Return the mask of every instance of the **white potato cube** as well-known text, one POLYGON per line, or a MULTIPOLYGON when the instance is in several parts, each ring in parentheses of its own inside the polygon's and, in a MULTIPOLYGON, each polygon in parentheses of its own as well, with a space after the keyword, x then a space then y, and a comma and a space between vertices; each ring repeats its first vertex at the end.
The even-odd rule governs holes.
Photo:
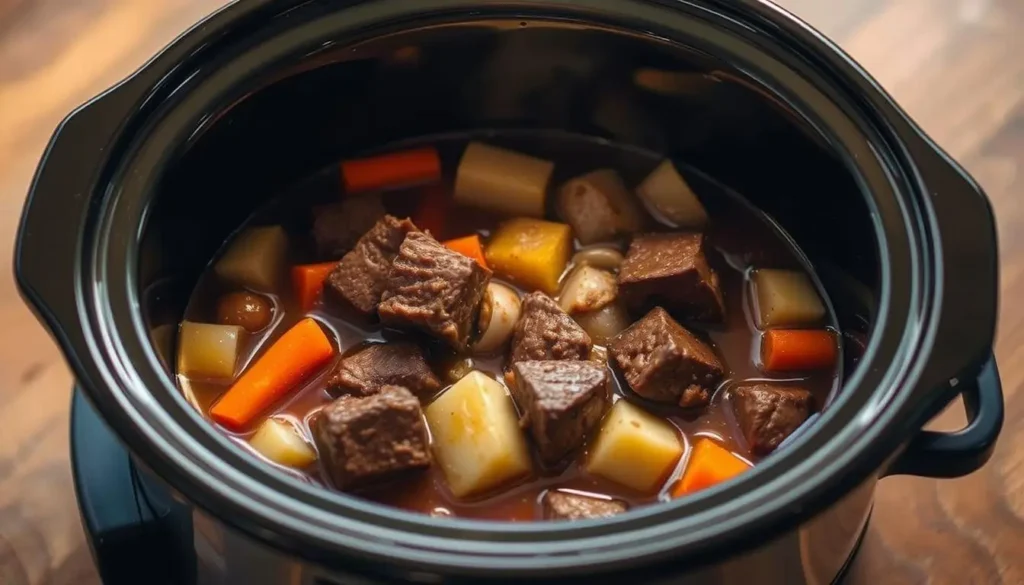
POLYGON ((513 151, 472 141, 466 148, 458 166, 453 197, 457 203, 514 216, 543 217, 548 184, 555 165, 551 162, 513 151))
POLYGON ((624 400, 619 400, 606 415, 596 439, 591 448, 587 468, 589 472, 645 493, 652 493, 658 490, 674 468, 683 453, 684 448, 674 427, 665 421, 624 400))
POLYGON ((425 415, 432 437, 434 451, 453 494, 457 497, 465 497, 483 492, 530 473, 531 462, 526 443, 518 423, 518 417, 512 400, 505 388, 498 382, 477 371, 473 371, 443 393, 425 409, 425 415))
POLYGON ((237 326, 198 323, 183 321, 179 332, 178 373, 191 378, 204 379, 220 379, 229 380, 233 378, 239 354, 242 347, 244 328, 237 326))
POLYGON ((269 460, 282 465, 295 468, 307 467, 317 459, 316 451, 303 437, 291 421, 268 418, 258 429, 248 442, 258 452, 269 460))
POLYGON ((697 197, 670 160, 665 160, 648 175, 636 189, 638 196, 645 201, 666 220, 678 227, 697 229, 703 228, 709 220, 706 211, 697 197))
POLYGON ((287 235, 281 226, 249 227, 232 239, 227 249, 217 261, 213 269, 218 277, 231 284, 248 287, 259 292, 276 293, 284 268, 288 244, 287 235))
POLYGON ((758 269, 753 273, 752 282, 754 290, 754 298, 757 305, 755 313, 758 327, 764 329, 772 327, 795 327, 819 324, 825 315, 825 307, 813 284, 806 274, 796 271, 772 269, 758 269))

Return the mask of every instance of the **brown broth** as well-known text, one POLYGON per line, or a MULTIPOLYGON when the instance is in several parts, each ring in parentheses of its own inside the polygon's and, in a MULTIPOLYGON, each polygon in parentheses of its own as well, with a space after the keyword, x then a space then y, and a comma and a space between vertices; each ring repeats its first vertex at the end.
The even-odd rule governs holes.
MULTIPOLYGON (((549 488, 570 489, 622 499, 635 506, 669 498, 668 492, 684 468, 691 444, 698 436, 711 436, 736 454, 756 463, 737 431, 728 402, 728 388, 738 382, 766 379, 796 381, 814 393, 818 406, 825 404, 839 383, 839 369, 786 378, 767 376, 758 369, 759 333, 754 325, 748 296, 750 268, 758 267, 806 269, 800 254, 765 216, 717 184, 713 192, 700 191, 712 218, 707 240, 718 253, 709 258, 720 277, 727 308, 726 323, 713 327, 696 327, 714 346, 728 372, 708 408, 697 413, 650 403, 633 396, 616 371, 612 370, 615 400, 627 396, 670 421, 678 430, 688 449, 658 494, 644 494, 585 472, 581 467, 587 456, 586 450, 560 469, 544 469, 535 459, 534 476, 470 501, 458 501, 448 490, 439 466, 357 495, 380 503, 429 514, 525 522, 540 518, 539 497, 549 488)), ((557 160, 556 185, 564 178, 601 166, 612 166, 622 173, 628 184, 634 184, 660 161, 651 155, 582 137, 541 138, 535 142, 529 134, 517 134, 504 141, 490 135, 485 141, 557 160)), ((312 258, 303 242, 304 217, 312 204, 337 196, 331 180, 322 173, 303 192, 303 198, 286 197, 253 214, 251 224, 269 223, 269 218, 285 218, 284 224, 293 236, 292 262, 308 262, 312 258)), ((310 314, 332 332, 342 356, 365 344, 407 337, 404 333, 388 330, 334 308, 318 305, 310 314)), ((311 414, 331 400, 323 386, 330 365, 298 389, 267 415, 290 418, 310 439, 309 421, 311 414)), ((240 364, 248 364, 302 316, 287 287, 274 297, 275 318, 265 332, 251 336, 240 364)), ((200 279, 184 316, 190 320, 211 323, 218 295, 227 292, 210 269, 200 279)), ((186 397, 204 414, 230 384, 190 379, 178 378, 186 397)), ((446 234, 436 234, 440 239, 476 232, 486 237, 498 219, 487 214, 459 212, 459 221, 450 223, 446 234)), ((466 137, 442 137, 415 141, 439 145, 449 179, 466 137)), ((390 213, 407 215, 422 189, 388 194, 384 199, 390 213)), ((436 344, 417 336, 413 337, 427 348, 427 355, 443 380, 444 366, 456 357, 436 344)), ((474 359, 474 367, 501 379, 502 357, 474 359)), ((313 483, 326 484, 317 465, 307 470, 280 469, 313 483)), ((225 432, 246 449, 248 433, 225 432)), ((837 329, 831 313, 826 326, 837 329)), ((416 144, 411 142, 388 148, 397 149, 416 144)))

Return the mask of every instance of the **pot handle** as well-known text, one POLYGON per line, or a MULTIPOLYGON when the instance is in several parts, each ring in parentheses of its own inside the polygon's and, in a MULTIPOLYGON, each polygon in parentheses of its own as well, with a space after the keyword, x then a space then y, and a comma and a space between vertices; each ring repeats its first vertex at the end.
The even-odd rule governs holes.
POLYGON ((1004 419, 1004 406, 1001 385, 994 356, 990 356, 976 379, 965 381, 965 386, 961 392, 968 420, 967 426, 957 432, 940 432, 921 430, 911 440, 904 451, 890 464, 884 475, 910 475, 934 478, 951 478, 964 476, 977 470, 985 464, 991 456, 1004 419))

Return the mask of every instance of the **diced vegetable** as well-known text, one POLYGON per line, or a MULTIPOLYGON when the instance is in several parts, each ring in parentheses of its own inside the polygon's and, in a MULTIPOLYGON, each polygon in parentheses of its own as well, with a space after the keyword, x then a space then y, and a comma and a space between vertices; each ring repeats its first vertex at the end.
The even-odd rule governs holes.
POLYGON ((584 313, 578 313, 572 316, 592 339, 593 343, 600 345, 605 345, 630 325, 630 319, 628 313, 620 303, 611 303, 598 310, 584 313))
POLYGON ((279 225, 266 227, 251 227, 238 234, 225 252, 215 264, 214 270, 218 277, 231 284, 250 288, 262 292, 275 292, 284 267, 288 244, 288 240, 284 230, 279 225))
POLYGON ((274 462, 288 467, 299 468, 305 467, 316 461, 317 457, 316 451, 301 435, 295 425, 288 421, 274 418, 269 418, 260 425, 256 432, 249 440, 250 445, 260 454, 274 462))
POLYGON ((576 236, 583 245, 611 239, 619 235, 628 235, 641 230, 643 226, 642 216, 638 205, 626 188, 619 174, 611 169, 600 169, 572 179, 565 183, 559 191, 557 201, 559 215, 571 225, 576 236))
POLYGON ((587 467, 588 471, 645 493, 655 492, 670 474, 683 452, 683 446, 674 427, 660 418, 650 414, 625 400, 618 400, 606 416, 596 440, 592 446, 587 467))
POLYGON ((665 160, 648 175, 636 190, 639 196, 664 219, 677 226, 695 229, 702 229, 709 219, 702 204, 670 160, 665 160))
POLYGON ((827 330, 796 330, 775 329, 765 332, 762 337, 761 354, 762 366, 766 372, 778 372, 801 371, 831 368, 836 362, 838 354, 838 345, 835 336, 827 330))
POLYGON ((454 359, 446 364, 443 369, 443 378, 449 384, 454 384, 471 373, 474 369, 474 362, 472 358, 454 359))
POLYGON ((572 251, 572 233, 570 227, 564 224, 526 218, 516 218, 503 223, 497 230, 486 249, 487 262, 496 273, 528 288, 538 289, 550 295, 557 295, 559 279, 567 264, 572 251))
POLYGON ((272 319, 274 311, 274 305, 267 298, 261 295, 244 291, 235 291, 224 295, 219 299, 216 310, 217 322, 223 325, 235 325, 241 327, 250 333, 255 333, 261 331, 269 325, 272 319))
POLYGON ((179 333, 178 372, 186 376, 196 378, 225 379, 230 380, 234 375, 236 364, 242 345, 244 330, 238 326, 207 324, 183 321, 179 333))
POLYGON ((362 192, 408 187, 425 183, 436 182, 441 179, 441 164, 437 150, 431 146, 417 149, 389 153, 365 158, 343 161, 340 166, 342 179, 346 193, 350 194, 362 192))
POLYGON ((684 473, 681 479, 672 490, 673 497, 678 497, 698 491, 728 480, 742 473, 752 467, 748 463, 708 438, 701 438, 696 442, 691 453, 684 473))
POLYGON ((585 265, 574 269, 565 280, 559 298, 559 306, 570 315, 598 310, 615 300, 617 296, 617 286, 615 276, 608 272, 585 265))
POLYGON ((472 141, 466 148, 458 167, 454 191, 454 199, 461 204, 506 214, 536 217, 543 217, 547 187, 554 167, 554 163, 520 153, 472 141))
POLYGON ((806 274, 798 271, 771 269, 757 269, 752 276, 753 295, 757 305, 755 313, 758 327, 764 329, 772 327, 792 327, 812 325, 820 322, 825 317, 825 308, 813 284, 806 274))
POLYGON ((452 492, 457 497, 464 497, 480 493, 528 474, 531 468, 531 461, 512 400, 502 384, 475 370, 447 390, 425 409, 425 415, 433 440, 434 450, 452 492))
POLYGON ((412 219, 414 224, 420 229, 429 232, 436 238, 444 237, 446 227, 446 221, 452 200, 446 188, 440 184, 435 184, 424 188, 412 219))
POLYGON ((334 345, 314 319, 305 318, 288 330, 267 349, 217 402, 209 411, 212 419, 232 431, 238 431, 250 424, 256 417, 311 375, 332 358, 335 352, 334 345))
POLYGON ((486 261, 481 240, 479 235, 474 234, 472 235, 463 237, 442 242, 443 245, 450 249, 474 260, 484 268, 489 268, 486 261))
POLYGON ((603 364, 608 364, 608 353, 606 348, 600 345, 594 345, 591 349, 588 360, 603 364))
POLYGON ((479 353, 488 353, 499 349, 507 342, 511 335, 514 326, 519 319, 521 311, 521 304, 518 294, 512 289, 499 283, 491 282, 487 288, 481 310, 480 317, 481 336, 472 349, 479 353))
POLYGON ((577 252, 572 258, 573 265, 587 265, 596 268, 612 272, 617 271, 624 259, 623 254, 614 248, 603 246, 597 246, 583 249, 577 252))
POLYGON ((322 292, 324 281, 338 264, 338 262, 326 262, 315 264, 293 266, 292 271, 292 280, 295 297, 299 305, 301 311, 306 312, 312 309, 322 292))

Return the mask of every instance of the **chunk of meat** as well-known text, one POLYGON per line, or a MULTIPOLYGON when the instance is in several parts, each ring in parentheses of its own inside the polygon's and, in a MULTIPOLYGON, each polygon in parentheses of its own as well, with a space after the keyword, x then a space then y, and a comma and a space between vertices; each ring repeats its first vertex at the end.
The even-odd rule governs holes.
POLYGON ((352 249, 361 236, 371 229, 386 213, 381 197, 378 193, 350 197, 340 202, 315 208, 313 220, 312 233, 318 255, 326 261, 340 258, 352 249))
POLYGON ((813 409, 813 395, 803 388, 789 387, 773 384, 754 384, 736 387, 732 392, 732 401, 735 414, 742 433, 752 452, 758 455, 767 455, 773 451, 809 417, 813 409))
POLYGON ((626 503, 618 500, 585 495, 555 490, 548 490, 542 498, 543 515, 546 520, 573 520, 601 518, 617 515, 627 511, 628 507, 626 503))
POLYGON ((702 233, 675 232, 642 235, 634 238, 619 271, 618 280, 620 294, 633 311, 644 310, 654 305, 663 305, 695 321, 718 323, 724 319, 725 309, 718 276, 709 266, 706 256, 706 240, 702 233))
POLYGON ((349 304, 364 315, 372 315, 377 308, 386 285, 388 273, 406 235, 417 231, 415 225, 407 219, 398 219, 387 214, 357 241, 354 249, 347 253, 325 280, 323 293, 330 301, 349 304))
POLYGON ((549 297, 542 292, 533 292, 523 298, 521 304, 521 316, 513 331, 510 365, 520 361, 531 360, 586 360, 593 342, 588 334, 549 297))
POLYGON ((563 185, 558 194, 557 205, 560 215, 571 225, 578 240, 584 245, 600 241, 607 241, 619 235, 629 235, 640 230, 643 225, 643 219, 637 203, 628 191, 618 173, 611 169, 600 169, 572 179, 563 185))
POLYGON ((481 303, 492 273, 475 261, 443 246, 428 234, 416 232, 407 236, 393 262, 378 312, 385 324, 420 329, 442 340, 455 349, 465 349, 473 332, 481 303))
POLYGON ((711 348, 679 324, 661 307, 657 307, 621 333, 608 345, 609 353, 622 372, 631 389, 642 397, 659 402, 675 402, 684 407, 697 407, 706 405, 710 399, 712 391, 725 374, 723 366, 711 348))
POLYGON ((521 415, 521 426, 529 428, 543 461, 548 464, 556 463, 581 446, 585 438, 599 423, 610 404, 607 369, 595 361, 552 360, 548 361, 524 361, 514 364, 515 383, 510 390, 521 415))
POLYGON ((336 396, 347 394, 362 396, 373 394, 381 390, 384 386, 395 385, 407 388, 420 398, 428 399, 441 388, 441 383, 428 364, 421 349, 416 344, 409 342, 393 342, 372 345, 340 360, 330 375, 326 384, 327 391, 336 396))
POLYGON ((322 409, 313 420, 312 431, 324 467, 335 487, 341 490, 350 490, 391 479, 403 473, 428 467, 431 461, 428 437, 419 400, 407 389, 396 386, 385 386, 378 393, 363 397, 343 396, 322 409))

